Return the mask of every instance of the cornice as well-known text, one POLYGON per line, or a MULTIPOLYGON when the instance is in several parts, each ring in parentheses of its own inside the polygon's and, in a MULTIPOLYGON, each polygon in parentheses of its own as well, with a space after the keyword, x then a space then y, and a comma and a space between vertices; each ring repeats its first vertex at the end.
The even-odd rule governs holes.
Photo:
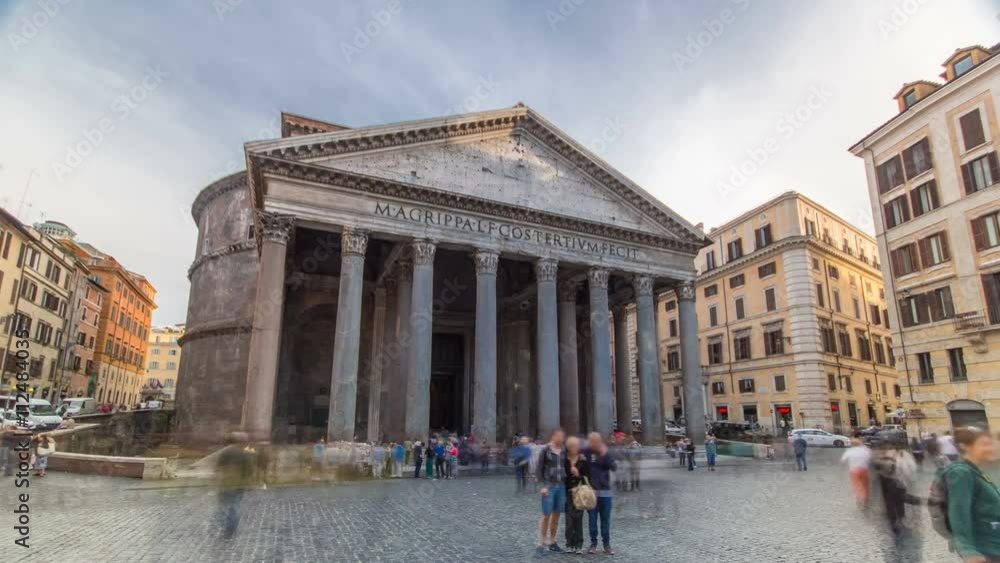
POLYGON ((687 241, 665 236, 613 226, 584 219, 566 216, 477 197, 449 192, 423 186, 329 168, 312 164, 256 155, 249 155, 254 164, 255 174, 250 177, 259 207, 263 194, 260 193, 261 173, 303 181, 337 186, 367 194, 491 216, 551 228, 557 228, 630 243, 685 253, 694 256, 703 245, 701 241, 687 241))
POLYGON ((190 280, 194 272, 204 264, 210 261, 226 256, 239 253, 253 251, 257 246, 255 239, 250 239, 203 254, 195 259, 190 266, 186 277, 190 280))
POLYGON ((659 221, 676 233, 679 239, 704 246, 710 243, 706 237, 700 236, 689 226, 680 221, 651 200, 652 196, 644 193, 641 189, 576 145, 557 130, 545 123, 526 107, 518 107, 508 110, 472 114, 454 119, 427 120, 413 123, 375 127, 364 130, 350 130, 333 134, 314 135, 315 139, 297 137, 298 143, 290 142, 273 143, 257 150, 253 144, 247 144, 247 158, 256 162, 255 157, 268 157, 289 161, 302 161, 437 141, 448 141, 467 136, 507 131, 531 135, 595 181, 610 189, 624 201, 648 216, 659 221))
POLYGON ((205 207, 219 197, 225 194, 238 189, 245 189, 247 185, 246 178, 247 176, 246 171, 241 171, 215 181, 204 188, 196 197, 192 205, 192 216, 197 223, 205 207))
POLYGON ((178 345, 182 347, 187 343, 209 337, 233 334, 248 334, 252 332, 252 319, 234 319, 212 323, 204 326, 186 330, 185 334, 178 338, 178 345))
POLYGON ((875 268, 861 261, 856 257, 846 253, 835 247, 824 243, 815 237, 804 235, 800 235, 779 240, 775 243, 746 255, 735 261, 727 263, 706 273, 698 276, 697 283, 713 281, 746 267, 757 260, 770 257, 786 249, 798 247, 809 247, 835 256, 849 263, 854 267, 865 270, 870 275, 881 278, 882 274, 881 270, 875 268))

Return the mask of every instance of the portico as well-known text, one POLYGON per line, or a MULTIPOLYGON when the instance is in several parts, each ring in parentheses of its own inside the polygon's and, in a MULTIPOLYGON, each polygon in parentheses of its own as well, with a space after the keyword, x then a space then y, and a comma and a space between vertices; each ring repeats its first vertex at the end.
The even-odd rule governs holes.
MULTIPOLYGON (((242 425, 259 438, 279 440, 314 439, 319 432, 332 440, 416 439, 438 430, 471 435, 484 444, 504 441, 516 432, 543 435, 562 425, 573 432, 631 427, 630 384, 613 376, 612 365, 625 366, 621 346, 612 352, 612 339, 627 337, 620 312, 628 305, 637 315, 639 393, 644 442, 661 443, 663 435, 660 347, 655 320, 656 293, 694 281, 693 259, 705 236, 672 211, 525 106, 510 109, 362 129, 317 126, 308 134, 246 144, 248 171, 260 260, 242 425)), ((682 336, 697 348, 696 323, 681 321, 682 336)), ((690 363, 698 389, 697 361, 684 362, 686 382, 690 363)))

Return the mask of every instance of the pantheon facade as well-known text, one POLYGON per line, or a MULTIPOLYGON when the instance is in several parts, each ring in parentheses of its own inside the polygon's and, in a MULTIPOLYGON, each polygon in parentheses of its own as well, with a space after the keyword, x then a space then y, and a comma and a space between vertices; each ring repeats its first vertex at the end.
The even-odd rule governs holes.
POLYGON ((178 433, 201 437, 240 428, 265 441, 392 440, 421 437, 438 430, 472 435, 484 443, 502 442, 517 432, 543 435, 560 426, 572 432, 629 428, 632 416, 632 365, 636 366, 643 440, 659 444, 664 437, 660 347, 656 318, 657 294, 673 289, 678 292, 685 394, 689 420, 703 420, 694 298, 695 254, 708 243, 703 233, 527 106, 362 128, 352 128, 283 113, 281 138, 245 144, 246 168, 203 189, 192 207, 200 238, 190 270, 191 292, 177 397, 178 433))

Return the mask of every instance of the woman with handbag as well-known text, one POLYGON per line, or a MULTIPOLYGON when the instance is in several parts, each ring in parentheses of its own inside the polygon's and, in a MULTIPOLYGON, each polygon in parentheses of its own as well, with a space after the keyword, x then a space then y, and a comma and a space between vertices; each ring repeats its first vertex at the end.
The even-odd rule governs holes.
POLYGON ((585 512, 593 507, 589 500, 597 500, 587 481, 589 473, 589 465, 586 458, 582 455, 580 440, 576 437, 569 437, 566 443, 566 476, 565 481, 569 499, 566 505, 566 519, 565 528, 567 551, 574 554, 583 554, 583 519, 585 512))

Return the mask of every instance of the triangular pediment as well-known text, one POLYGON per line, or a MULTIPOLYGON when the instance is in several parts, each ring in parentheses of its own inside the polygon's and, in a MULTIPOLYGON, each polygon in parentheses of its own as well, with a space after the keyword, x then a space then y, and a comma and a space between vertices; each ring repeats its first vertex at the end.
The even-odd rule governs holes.
POLYGON ((697 245, 705 240, 703 234, 656 199, 529 109, 520 105, 512 109, 316 134, 247 144, 248 161, 256 155, 295 161, 340 172, 494 201, 500 203, 662 236, 697 245))
POLYGON ((369 154, 364 153, 318 161, 313 164, 436 189, 564 215, 636 230, 650 230, 659 234, 677 236, 674 232, 629 205, 613 192, 598 184, 584 173, 532 137, 515 133, 476 139, 409 147, 369 154))

